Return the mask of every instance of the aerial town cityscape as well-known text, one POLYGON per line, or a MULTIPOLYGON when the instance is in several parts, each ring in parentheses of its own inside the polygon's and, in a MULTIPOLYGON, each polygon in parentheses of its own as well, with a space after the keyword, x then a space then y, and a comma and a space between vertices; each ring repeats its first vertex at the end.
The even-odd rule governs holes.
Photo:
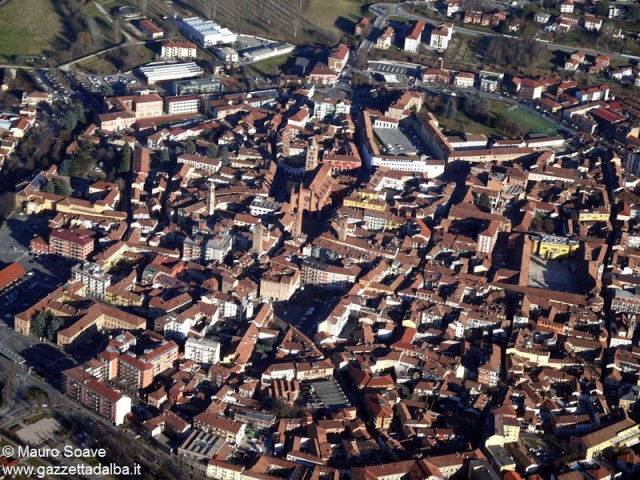
POLYGON ((0 478, 110 478, 252 480, 631 480, 640 478, 640 158, 640 4, 633 0, 451 0, 392 2, 341 0, 3 0, 0 9, 0 478))

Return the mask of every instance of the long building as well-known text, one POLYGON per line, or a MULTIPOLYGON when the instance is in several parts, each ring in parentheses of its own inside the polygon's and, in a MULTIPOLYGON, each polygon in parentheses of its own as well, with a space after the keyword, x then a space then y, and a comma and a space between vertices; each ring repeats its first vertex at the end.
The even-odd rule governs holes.
POLYGON ((211 20, 205 20, 198 17, 182 19, 178 22, 178 27, 184 34, 204 47, 209 47, 222 44, 233 44, 237 39, 237 35, 228 29, 223 27, 211 20))
POLYGON ((75 367, 63 372, 63 379, 64 391, 66 395, 84 406, 95 413, 105 418, 114 424, 119 425, 123 423, 126 417, 131 411, 131 398, 123 395, 100 381, 94 376, 80 367, 75 367))
POLYGON ((153 62, 139 68, 140 73, 147 79, 148 84, 153 84, 160 81, 177 80, 198 77, 203 74, 203 69, 198 66, 195 62, 153 62))

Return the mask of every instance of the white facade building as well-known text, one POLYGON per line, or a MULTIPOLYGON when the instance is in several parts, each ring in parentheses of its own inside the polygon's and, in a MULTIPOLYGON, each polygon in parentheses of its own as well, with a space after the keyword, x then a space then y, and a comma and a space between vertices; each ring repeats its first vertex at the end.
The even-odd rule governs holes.
POLYGON ((430 47, 435 49, 442 50, 446 50, 448 47, 451 41, 453 33, 453 24, 442 23, 433 29, 431 33, 430 42, 430 47))
POLYGON ((180 42, 170 41, 164 43, 161 48, 161 57, 166 60, 173 59, 196 59, 197 48, 195 44, 190 42, 180 42))
POLYGON ((192 78, 201 76, 203 73, 203 69, 198 66, 195 62, 153 62, 139 68, 140 73, 146 78, 149 84, 153 84, 159 81, 176 80, 192 78))
POLYGON ((329 98, 323 98, 315 101, 314 110, 314 117, 323 121, 325 118, 350 113, 351 107, 351 103, 349 99, 342 99, 334 97, 329 98))
POLYGON ((220 352, 221 348, 219 342, 211 339, 203 338, 199 339, 193 338, 188 338, 185 344, 185 359, 191 359, 198 363, 211 364, 217 364, 220 360, 220 352))
POLYGON ((165 99, 165 110, 168 115, 178 115, 190 113, 198 113, 200 105, 200 98, 196 95, 187 96, 167 97, 165 99))
POLYGON ((182 19, 178 22, 179 29, 186 35, 204 47, 209 47, 224 44, 233 44, 237 39, 237 34, 211 20, 205 20, 198 17, 182 19))
POLYGON ((75 265, 72 269, 72 273, 74 280, 82 282, 86 287, 87 294, 94 296, 100 299, 105 297, 107 287, 109 287, 111 283, 111 275, 103 271, 97 264, 90 262, 85 262, 75 265))

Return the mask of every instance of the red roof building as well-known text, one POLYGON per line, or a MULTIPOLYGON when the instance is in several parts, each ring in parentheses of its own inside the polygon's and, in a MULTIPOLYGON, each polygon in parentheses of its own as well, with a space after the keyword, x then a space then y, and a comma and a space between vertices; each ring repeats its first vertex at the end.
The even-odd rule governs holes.
POLYGON ((26 274, 26 272, 22 266, 15 262, 0 270, 0 290, 4 289, 26 274))

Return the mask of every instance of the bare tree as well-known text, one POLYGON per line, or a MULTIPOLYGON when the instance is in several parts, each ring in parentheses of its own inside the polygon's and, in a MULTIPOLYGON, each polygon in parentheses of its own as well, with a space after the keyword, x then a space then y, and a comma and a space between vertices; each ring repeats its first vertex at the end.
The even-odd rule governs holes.
POLYGON ((147 11, 148 5, 148 0, 140 0, 139 3, 139 7, 138 7, 141 14, 141 15, 145 16, 147 11))
POLYGON ((6 407, 11 403, 12 394, 14 390, 14 376, 16 367, 14 363, 11 363, 7 370, 7 377, 2 390, 2 405, 6 407))
POLYGON ((303 0, 298 0, 298 5, 296 9, 294 23, 293 35, 296 39, 300 28, 303 15, 303 0))
POLYGON ((94 17, 87 17, 87 26, 89 33, 91 37, 92 44, 95 46, 100 46, 102 42, 102 32, 96 21, 94 17))
POLYGON ((114 43, 120 43, 122 40, 122 35, 121 22, 119 18, 115 18, 112 24, 112 36, 114 43))

